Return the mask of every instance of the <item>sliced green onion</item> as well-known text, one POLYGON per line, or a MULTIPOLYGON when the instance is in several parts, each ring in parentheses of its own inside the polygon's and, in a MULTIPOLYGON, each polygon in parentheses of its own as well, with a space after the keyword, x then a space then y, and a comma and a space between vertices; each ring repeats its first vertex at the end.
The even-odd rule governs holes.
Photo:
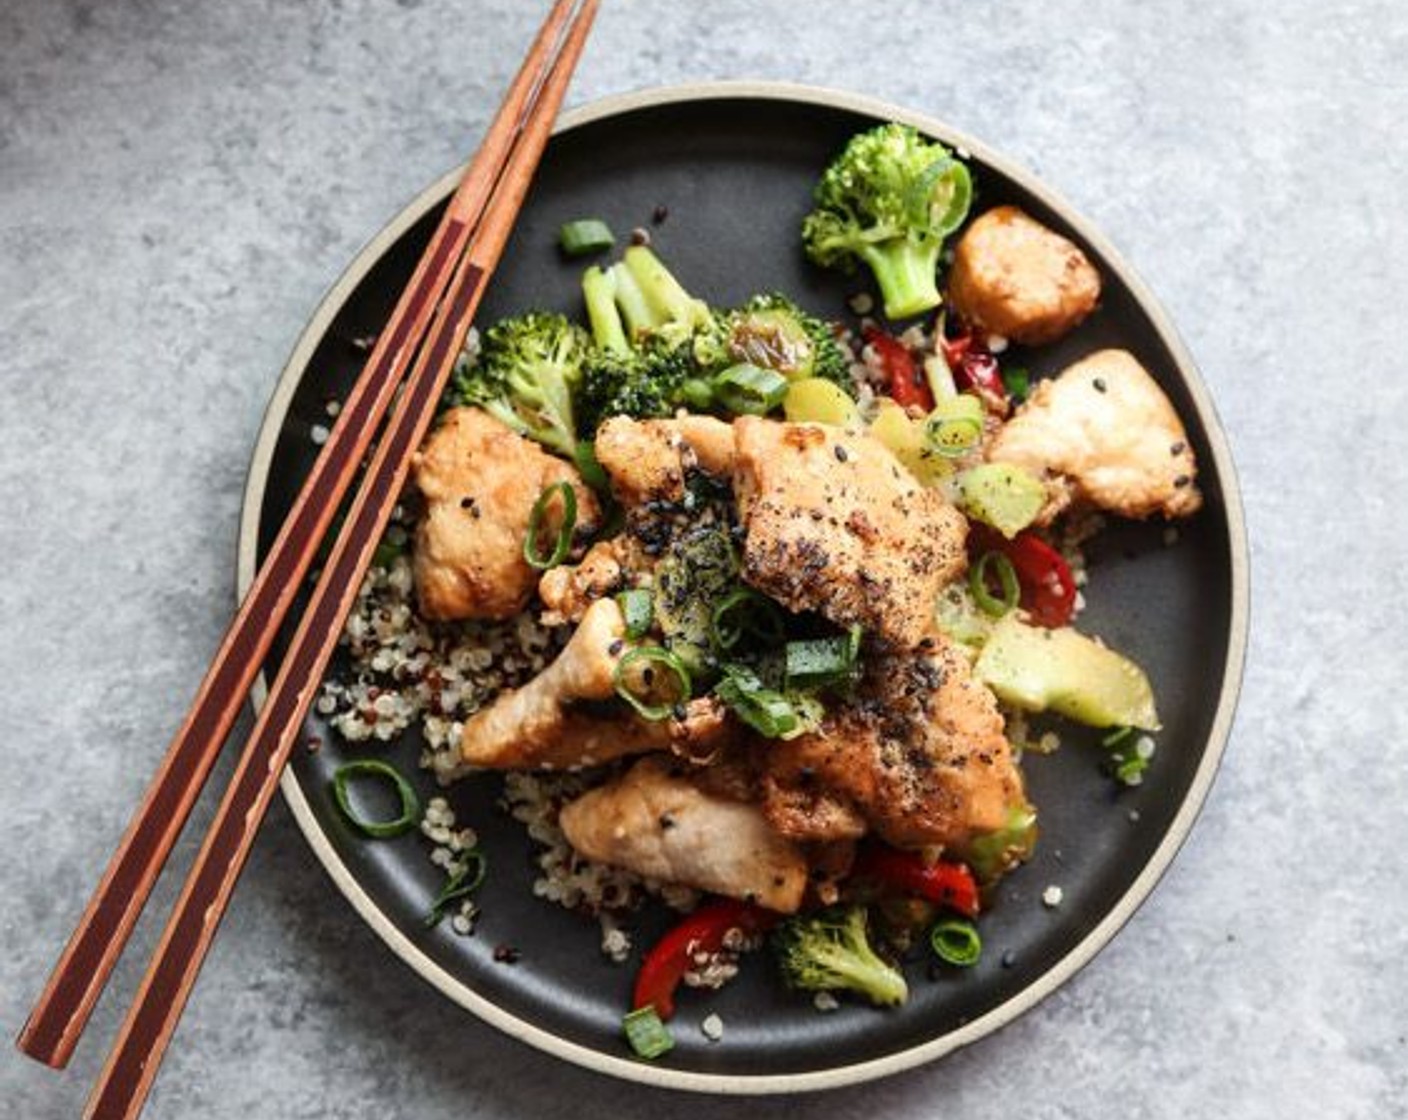
POLYGON ((781 642, 785 634, 785 625, 780 609, 771 599, 750 588, 739 587, 727 594, 713 609, 710 624, 712 640, 720 650, 730 650, 746 637, 752 637, 764 646, 773 646, 781 642))
POLYGON ((1101 740, 1101 745, 1107 747, 1114 747, 1120 744, 1134 732, 1134 728, 1130 726, 1121 726, 1113 729, 1106 734, 1101 740))
POLYGON ((562 250, 567 256, 578 257, 600 252, 611 248, 615 242, 614 234, 606 223, 598 219, 583 219, 564 223, 559 232, 559 243, 562 250))
POLYGON ((374 758, 349 762, 339 767, 334 773, 331 784, 336 803, 348 821, 365 834, 375 838, 389 838, 403 834, 415 828, 420 818, 420 804, 414 789, 402 774, 386 762, 374 758), (362 776, 380 778, 392 783, 400 800, 401 814, 388 822, 363 819, 353 809, 347 788, 351 779, 362 776))
POLYGON ((959 458, 974 448, 981 439, 983 431, 983 405, 975 395, 963 393, 940 401, 929 415, 925 424, 925 440, 931 450, 946 458, 959 458))
POLYGON ((610 482, 609 477, 597 458, 593 440, 584 440, 577 443, 573 455, 573 461, 585 484, 598 494, 610 495, 610 482))
POLYGON ((724 666, 724 677, 715 688, 715 695, 729 707, 738 718, 765 737, 774 738, 785 736, 799 728, 801 720, 792 702, 780 692, 766 687, 760 678, 747 666, 733 664, 724 666))
POLYGON ((743 363, 729 368, 716 376, 713 383, 714 394, 720 404, 732 412, 741 414, 764 415, 780 405, 786 396, 789 383, 785 377, 775 371, 743 363))
POLYGON ((570 549, 577 516, 577 501, 574 489, 568 481, 559 481, 544 488, 534 505, 530 514, 529 523, 523 546, 523 555, 526 562, 536 570, 547 570, 560 564, 566 557, 570 549), (563 515, 551 552, 545 557, 538 550, 538 544, 548 507, 554 496, 560 495, 563 503, 563 515))
POLYGON ((1020 598, 1020 584, 1013 562, 1004 554, 995 550, 984 552, 970 571, 969 584, 974 599, 982 610, 991 617, 1001 618, 1017 606, 1020 598), (994 596, 990 590, 988 580, 990 568, 995 572, 1001 587, 1001 598, 994 596))
POLYGON ((704 411, 708 409, 714 404, 715 396, 714 389, 710 382, 702 378, 694 377, 684 381, 680 388, 681 396, 685 404, 695 411, 704 411))
POLYGON ((651 628, 654 613, 651 591, 641 588, 625 590, 615 597, 622 613, 625 629, 625 637, 631 640, 637 640, 645 635, 651 628))
POLYGON ((936 955, 945 962, 960 967, 970 967, 976 964, 981 957, 982 943, 978 931, 971 922, 956 919, 938 922, 930 932, 930 944, 936 955))
POLYGON ((687 703, 691 696, 691 679, 687 668, 676 654, 659 646, 647 646, 630 650, 617 663, 614 675, 615 691, 645 719, 657 721, 669 718, 677 706, 687 703), (661 691, 654 677, 656 665, 663 666, 674 678, 674 696, 664 703, 652 703, 652 698, 661 691), (638 664, 644 688, 637 691, 627 673, 638 664))
POLYGON ((661 1056, 673 1048, 675 1041, 652 1004, 626 1014, 622 1021, 623 1030, 632 1049, 641 1058, 652 1060, 661 1056))
POLYGON ((785 649, 786 679, 789 688, 810 689, 832 685, 850 676, 855 668, 859 644, 858 634, 851 632, 846 634, 825 638, 800 640, 788 642, 785 649))
POLYGON ((1020 403, 1026 399, 1030 391, 1030 376, 1027 369, 1019 367, 1001 369, 1001 378, 1005 389, 1013 402, 1020 403))
POLYGON ((472 894, 483 883, 487 869, 487 856, 476 846, 459 854, 460 868, 448 878, 437 896, 424 920, 426 927, 434 928, 442 921, 450 905, 472 894))

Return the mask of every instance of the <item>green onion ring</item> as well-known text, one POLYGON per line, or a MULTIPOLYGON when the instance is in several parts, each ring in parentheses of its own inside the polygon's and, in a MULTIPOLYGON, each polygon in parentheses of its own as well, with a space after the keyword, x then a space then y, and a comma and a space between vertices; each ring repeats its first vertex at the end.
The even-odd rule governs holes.
POLYGON ((628 703, 644 718, 653 722, 670 718, 676 706, 687 703, 691 696, 691 679, 687 669, 679 657, 670 651, 658 646, 645 646, 630 650, 618 661, 614 674, 615 692, 628 703), (627 669, 640 662, 647 662, 664 666, 674 674, 678 690, 678 696, 668 704, 651 704, 632 691, 625 677, 627 669))
POLYGON ((925 438, 927 446, 935 453, 946 458, 960 458, 976 447, 983 434, 983 405, 977 397, 967 393, 962 393, 939 402, 929 415, 925 425, 925 438))
POLYGON ((487 857, 480 848, 474 847, 458 854, 458 860, 464 861, 460 869, 448 878, 433 902, 423 922, 427 928, 434 928, 442 921, 449 905, 471 894, 483 883, 487 870, 487 857))
POLYGON ((1009 557, 998 551, 993 550, 983 553, 971 570, 969 577, 970 589, 977 604, 987 614, 995 618, 1003 617, 1017 606, 1020 599, 1020 583, 1014 566, 1009 557), (990 568, 994 569, 1001 585, 1001 599, 990 593, 987 581, 990 568))
POLYGON ((563 561, 570 550, 577 517, 577 501, 574 488, 568 481, 559 481, 544 488, 532 508, 523 546, 523 558, 532 568, 542 571, 555 567, 563 561), (545 558, 537 552, 539 536, 549 503, 559 493, 562 498, 564 509, 563 518, 551 553, 545 558))
POLYGON ((785 624, 779 609, 771 599, 750 588, 739 587, 726 594, 713 609, 710 621, 711 638, 720 650, 730 650, 747 635, 757 638, 760 643, 769 646, 778 644, 785 636, 785 624), (743 612, 742 617, 734 621, 733 617, 744 605, 755 609, 743 612))
POLYGON ((347 820, 366 835, 376 838, 388 838, 398 836, 415 828, 420 818, 419 800, 412 786, 400 772, 387 763, 376 759, 362 759, 344 764, 335 771, 331 783, 335 801, 347 820), (348 780, 360 776, 374 776, 392 782, 401 802, 401 816, 389 821, 369 821, 359 818, 352 808, 348 794, 348 780))
POLYGON ((930 944, 935 954, 945 962, 960 967, 971 967, 980 960, 982 949, 981 938, 976 928, 971 922, 955 919, 938 922, 930 932, 930 944))
POLYGON ((716 399, 730 411, 741 414, 764 415, 780 405, 787 393, 789 383, 783 375, 773 370, 742 362, 725 370, 715 377, 713 384, 716 399))

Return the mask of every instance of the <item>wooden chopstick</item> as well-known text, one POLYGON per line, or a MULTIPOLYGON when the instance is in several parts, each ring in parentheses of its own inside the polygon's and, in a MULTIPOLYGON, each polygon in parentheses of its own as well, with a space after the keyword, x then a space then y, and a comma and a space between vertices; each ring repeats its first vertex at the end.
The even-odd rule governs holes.
POLYGON ((138 992, 84 1113, 88 1120, 130 1120, 139 1113, 279 779, 382 534, 405 483, 412 454, 424 439, 489 276, 497 265, 546 143, 600 0, 584 0, 468 250, 457 267, 453 281, 342 528, 138 992))
POLYGON ((222 746, 327 531, 412 360, 482 211, 543 87, 553 56, 576 0, 558 0, 540 30, 483 143, 457 189, 413 275, 342 408, 339 418, 241 607, 232 622, 186 716, 16 1043, 23 1052, 58 1069, 66 1064, 222 746))

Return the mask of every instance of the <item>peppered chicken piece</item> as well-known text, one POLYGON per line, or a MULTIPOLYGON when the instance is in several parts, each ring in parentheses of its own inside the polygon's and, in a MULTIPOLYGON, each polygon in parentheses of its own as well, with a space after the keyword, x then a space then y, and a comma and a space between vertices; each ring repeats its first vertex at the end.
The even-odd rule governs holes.
POLYGON ((560 565, 544 573, 539 583, 538 594, 545 608, 544 622, 579 622, 592 603, 630 585, 633 574, 648 570, 654 562, 643 553, 632 536, 625 534, 594 543, 578 565, 560 565))
POLYGON ((865 659, 865 672, 852 697, 829 710, 818 732, 787 741, 771 742, 762 758, 765 815, 778 832, 800 841, 854 837, 856 818, 890 844, 904 849, 937 846, 960 848, 974 837, 1003 827, 1010 809, 1025 805, 1022 780, 1003 732, 1003 721, 990 690, 973 678, 967 658, 946 638, 932 634, 915 651, 873 650, 865 659), (819 811, 810 817, 803 811, 808 797, 816 797, 819 811))
POLYGON ((998 206, 974 220, 957 243, 947 283, 950 305, 962 321, 986 335, 998 335, 1030 346, 1051 342, 1070 331, 1096 307, 1101 291, 1100 275, 1077 246, 1013 206, 998 206))
POLYGON ((848 434, 824 425, 784 423, 744 416, 735 422, 736 458, 734 485, 745 536, 742 579, 794 611, 815 610, 839 625, 857 624, 899 646, 913 647, 930 631, 938 591, 964 569, 967 521, 936 489, 923 488, 883 445, 868 436, 848 434))
POLYGON ((502 693, 490 704, 465 721, 459 745, 459 766, 501 769, 567 769, 598 764, 630 754, 677 749, 686 754, 707 753, 713 737, 722 733, 727 719, 719 702, 705 697, 688 703, 684 718, 649 722, 625 710, 606 709, 589 703, 614 699, 616 665, 633 644, 624 639, 624 621, 616 601, 603 598, 588 609, 576 631, 553 663, 522 687, 502 693))
POLYGON ((1125 350, 1101 350, 1067 368, 1058 377, 1038 384, 1030 397, 988 445, 988 460, 1015 464, 1047 480, 1050 497, 1039 519, 1044 525, 1073 503, 1086 504, 1133 519, 1159 514, 1169 519, 1191 515, 1201 507, 1201 496, 1194 483, 1197 465, 1182 422, 1162 390, 1135 358, 1125 350))
POLYGON ((659 755, 642 759, 623 775, 580 796, 562 808, 559 822, 571 847, 586 858, 624 868, 644 876, 757 903, 769 909, 789 914, 799 909, 807 886, 809 866, 803 847, 772 830, 758 804, 739 800, 720 792, 705 790, 689 766, 659 755))
POLYGON ((684 499, 688 471, 696 469, 724 479, 733 471, 734 437, 732 426, 711 416, 681 415, 675 418, 639 421, 619 416, 606 421, 598 430, 595 442, 596 457, 611 479, 617 498, 628 508, 652 502, 675 503, 684 499))
POLYGON ((599 505, 574 468, 477 408, 461 407, 450 410, 411 462, 415 481, 427 504, 416 530, 413 567, 421 614, 429 620, 486 619, 509 620, 527 605, 539 577, 523 557, 523 546, 532 510, 545 487, 563 481, 571 485, 576 495, 578 531, 588 534, 600 520, 599 505))

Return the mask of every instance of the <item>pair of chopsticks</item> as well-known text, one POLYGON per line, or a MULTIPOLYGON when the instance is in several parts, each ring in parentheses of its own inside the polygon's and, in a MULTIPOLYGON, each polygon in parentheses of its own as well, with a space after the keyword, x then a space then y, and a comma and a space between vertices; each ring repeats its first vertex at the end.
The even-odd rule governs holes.
POLYGON ((557 0, 386 326, 267 558, 222 642, 187 715, 18 1040, 21 1051, 58 1069, 66 1064, 307 572, 389 409, 395 404, 286 655, 85 1111, 90 1120, 127 1120, 138 1115, 198 973, 375 550, 405 483, 412 454, 423 441, 489 277, 502 255, 584 45, 600 0, 557 0))

